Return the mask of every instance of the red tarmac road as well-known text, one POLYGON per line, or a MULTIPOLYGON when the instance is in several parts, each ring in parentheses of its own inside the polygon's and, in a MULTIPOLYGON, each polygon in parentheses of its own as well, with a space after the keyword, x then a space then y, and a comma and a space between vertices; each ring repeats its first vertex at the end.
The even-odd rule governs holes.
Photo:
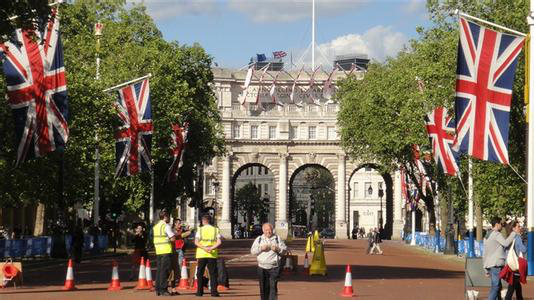
MULTIPOLYGON (((342 299, 339 295, 343 287, 346 263, 352 266, 353 288, 358 299, 463 299, 463 262, 457 259, 434 254, 393 241, 386 241, 381 245, 385 255, 365 255, 366 241, 356 241, 326 240, 326 260, 328 267, 328 275, 311 277, 303 274, 285 275, 279 284, 279 299, 342 299)), ((0 289, 0 300, 35 299, 73 299, 77 300, 116 299, 160 299, 155 293, 134 291, 135 281, 125 281, 129 276, 130 260, 128 256, 118 257, 122 290, 118 292, 107 292, 111 274, 111 258, 101 258, 85 261, 80 265, 75 267, 75 279, 78 290, 70 292, 61 291, 65 279, 66 267, 64 263, 24 271, 24 287, 16 290, 12 288, 0 289)), ((227 261, 231 287, 229 291, 221 293, 222 297, 230 299, 259 299, 259 289, 256 278, 255 258, 247 254, 252 240, 224 241, 225 246, 221 252, 227 261)), ((293 253, 299 255, 299 266, 302 267, 305 241, 299 240, 290 243, 293 253)), ((529 282, 524 288, 524 295, 534 300, 534 282, 529 282)), ((180 296, 173 297, 179 299, 199 299, 193 295, 195 291, 187 291, 180 296)), ((482 296, 487 298, 487 289, 482 289, 482 296)), ((204 297, 210 297, 208 292, 204 297)))

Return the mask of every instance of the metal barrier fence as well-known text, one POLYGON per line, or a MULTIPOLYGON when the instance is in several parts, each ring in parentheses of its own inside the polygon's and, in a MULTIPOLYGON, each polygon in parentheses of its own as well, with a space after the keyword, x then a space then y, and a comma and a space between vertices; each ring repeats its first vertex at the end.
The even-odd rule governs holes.
MULTIPOLYGON (((424 232, 415 232, 415 239, 416 245, 436 252, 437 245, 437 241, 436 237, 424 232)), ((467 238, 463 240, 455 241, 455 245, 458 255, 467 255, 468 249, 468 240, 467 238)), ((483 241, 475 241, 475 257, 483 257, 484 248, 483 241)), ((439 241, 439 247, 438 251, 441 252, 446 248, 446 239, 440 236, 439 241)), ((405 240, 410 243, 412 239, 412 234, 410 233, 405 235, 405 240)))
MULTIPOLYGON (((0 240, 0 258, 5 258, 9 257, 14 258, 50 256, 55 241, 53 237, 49 236, 39 237, 22 239, 6 240, 4 239, 0 240)), ((94 236, 90 235, 84 235, 84 245, 83 247, 84 251, 101 251, 108 248, 108 235, 99 235, 95 241, 94 236)), ((70 255, 72 247, 72 235, 64 235, 65 245, 65 249, 70 255)))

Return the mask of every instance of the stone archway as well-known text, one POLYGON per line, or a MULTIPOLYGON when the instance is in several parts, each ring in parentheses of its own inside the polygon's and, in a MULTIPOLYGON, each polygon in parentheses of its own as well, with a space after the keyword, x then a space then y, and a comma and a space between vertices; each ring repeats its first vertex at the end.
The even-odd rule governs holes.
POLYGON ((314 163, 312 164, 305 164, 296 169, 292 174, 289 180, 288 215, 288 220, 294 236, 301 236, 302 230, 310 231, 316 229, 335 229, 335 180, 333 174, 325 167, 319 164, 314 163), (313 178, 306 178, 312 173, 316 173, 313 178), (304 173, 309 171, 309 174, 304 173))
POLYGON ((253 222, 259 224, 267 221, 271 222, 275 222, 276 200, 276 183, 274 173, 266 165, 255 162, 250 162, 242 165, 233 173, 231 181, 231 188, 230 219, 232 232, 234 232, 236 225, 247 223, 250 221, 245 219, 244 212, 239 210, 239 206, 237 202, 236 195, 241 187, 242 188, 251 182, 256 188, 260 195, 261 201, 265 203, 268 208, 264 217, 263 211, 260 211, 257 216, 252 218, 253 222))
POLYGON ((355 217, 361 218, 364 222, 359 222, 358 226, 365 228, 367 233, 370 228, 378 227, 382 227, 383 238, 390 239, 393 233, 394 213, 394 182, 390 173, 380 173, 378 164, 371 163, 363 163, 352 170, 347 182, 348 199, 347 204, 347 233, 355 227, 355 217))

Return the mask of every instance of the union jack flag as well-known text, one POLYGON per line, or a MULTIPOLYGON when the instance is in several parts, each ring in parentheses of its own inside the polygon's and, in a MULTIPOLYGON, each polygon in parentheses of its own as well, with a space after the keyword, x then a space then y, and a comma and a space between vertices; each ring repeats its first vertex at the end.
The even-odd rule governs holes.
POLYGON ((458 49, 458 56, 455 106, 457 135, 454 144, 454 150, 463 152, 482 160, 489 160, 508 164, 508 143, 509 117, 512 89, 518 57, 524 42, 525 38, 494 31, 464 19, 460 17, 460 39, 458 49))
POLYGON ((118 111, 118 116, 122 124, 117 130, 115 135, 116 141, 116 158, 117 164, 115 176, 127 176, 134 175, 152 168, 150 155, 153 126, 152 122, 149 86, 149 80, 147 79, 137 83, 132 84, 118 90, 119 97, 115 105, 118 111))
POLYGON ((459 170, 458 163, 459 153, 452 150, 451 147, 454 141, 454 136, 450 133, 455 131, 455 124, 451 117, 447 115, 447 111, 444 107, 439 107, 426 116, 426 129, 432 144, 432 150, 434 157, 434 159, 444 174, 455 176, 459 170))
POLYGON ((49 152, 64 148, 69 136, 69 131, 66 120, 68 111, 67 90, 62 46, 59 29, 59 20, 53 10, 51 18, 43 32, 35 32, 18 29, 10 40, 0 45, 0 56, 6 81, 8 101, 14 115, 17 145, 16 165, 24 161, 29 157, 39 157, 49 152))
POLYGON ((179 124, 172 124, 171 142, 171 146, 170 151, 173 157, 173 161, 167 173, 167 178, 169 182, 175 182, 177 179, 179 169, 183 166, 183 156, 185 151, 185 147, 187 143, 188 134, 188 130, 189 124, 186 122, 182 128, 179 124))

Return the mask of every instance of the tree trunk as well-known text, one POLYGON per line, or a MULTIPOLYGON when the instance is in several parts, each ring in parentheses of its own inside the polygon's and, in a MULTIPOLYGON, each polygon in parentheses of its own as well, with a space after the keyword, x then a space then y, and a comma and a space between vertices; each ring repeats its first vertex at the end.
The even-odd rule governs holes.
POLYGON ((482 209, 479 203, 479 201, 474 201, 475 209, 476 230, 476 240, 479 241, 483 240, 483 224, 482 213, 482 209))
POLYGON ((33 232, 34 236, 39 236, 45 234, 44 230, 45 210, 45 206, 44 204, 39 202, 37 206, 35 219, 35 223, 34 230, 33 232))

